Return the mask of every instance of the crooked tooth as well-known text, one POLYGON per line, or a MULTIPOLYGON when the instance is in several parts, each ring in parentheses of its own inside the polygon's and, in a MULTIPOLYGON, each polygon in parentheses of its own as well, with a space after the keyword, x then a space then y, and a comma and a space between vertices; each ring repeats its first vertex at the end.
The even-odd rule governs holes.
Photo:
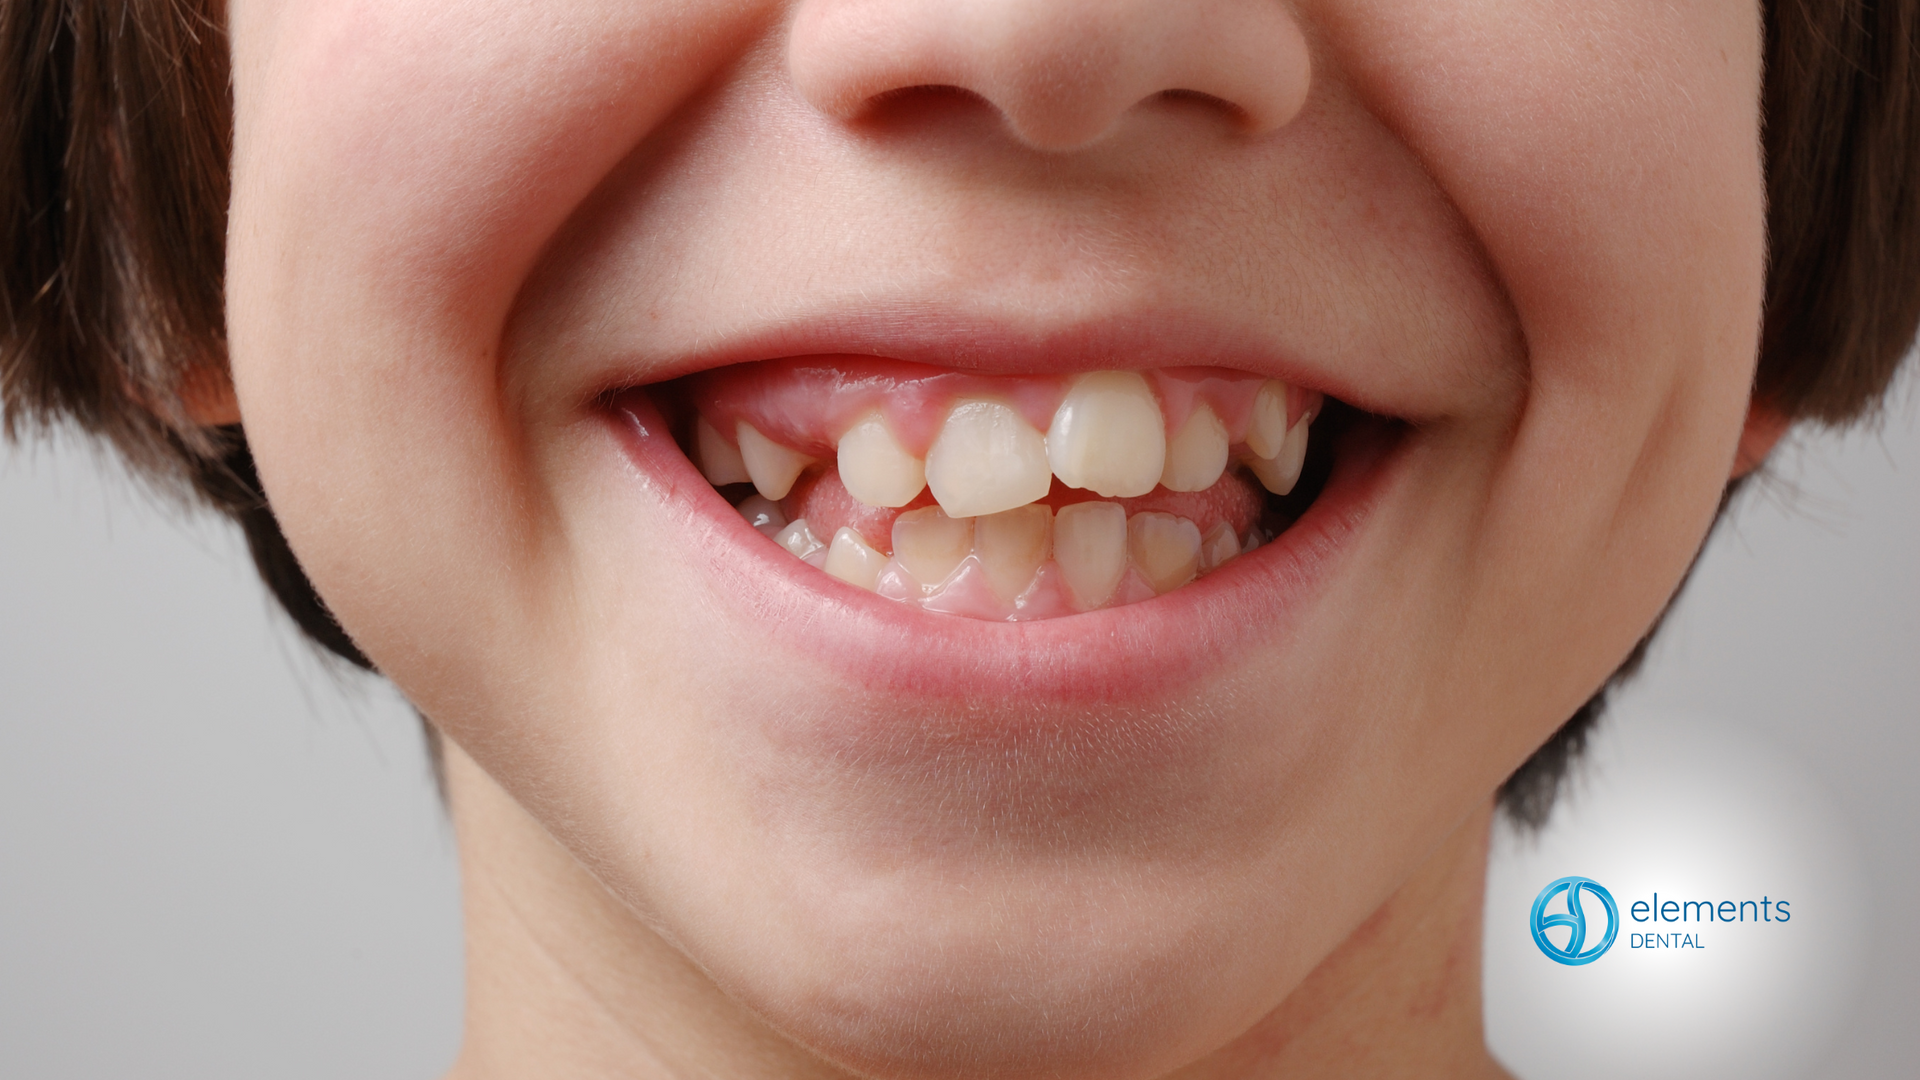
POLYGON ((962 400, 952 407, 930 449, 925 462, 925 479, 940 507, 953 517, 973 517, 996 513, 1039 500, 1047 495, 1052 482, 1043 435, 1005 404, 985 400, 962 400))
POLYGON ((783 446, 761 434, 759 429, 743 420, 734 430, 734 437, 740 440, 740 459, 747 465, 747 474, 753 481, 754 490, 767 498, 777 501, 786 498, 803 469, 821 459, 811 458, 789 446, 783 446))
POLYGON ((1109 498, 1138 496, 1148 493, 1160 482, 1167 451, 1163 419, 1157 400, 1145 379, 1136 372, 1106 371, 1089 373, 1078 378, 1057 409, 1046 437, 1047 454, 1053 473, 1070 487, 1085 489, 1109 498))
POLYGON ((1202 540, 1198 527, 1190 520, 1163 512, 1144 512, 1133 515, 1128 523, 1129 553, 1135 566, 1153 587, 1156 593, 1165 593, 1192 580, 1199 572, 1202 546, 1202 540))
POLYGON ((1196 404, 1179 431, 1167 445, 1165 465, 1159 483, 1171 491, 1189 492, 1206 490, 1218 481, 1228 462, 1229 434, 1224 424, 1206 402, 1196 404))
POLYGON ((974 519, 951 517, 936 506, 902 513, 894 522, 891 535, 894 557, 912 578, 924 588, 931 588, 946 580, 966 557, 972 549, 974 519))
POLYGON ((922 461, 906 450, 894 437, 880 413, 874 412, 864 417, 841 437, 837 446, 837 467, 841 481, 853 498, 870 506, 891 508, 903 506, 912 501, 926 485, 925 467, 922 461))
POLYGON ((727 442, 705 417, 701 416, 696 421, 696 446, 701 472, 709 482, 715 486, 747 482, 750 478, 740 452, 731 444, 727 442))
POLYGON ((1054 557, 1075 606, 1083 611, 1098 607, 1111 597, 1126 569, 1128 539, 1126 513, 1119 504, 1108 502, 1083 502, 1061 508, 1055 516, 1053 535, 1054 557))
POLYGON ((848 527, 841 527, 835 534, 827 554, 824 569, 826 573, 845 582, 870 591, 874 590, 887 557, 868 544, 860 534, 848 527))
POLYGON ((1275 454, 1249 458, 1246 463, 1265 488, 1276 495, 1285 495, 1291 492, 1299 479, 1307 450, 1310 416, 1304 416, 1287 432, 1275 454))
POLYGON ((1256 457, 1271 459, 1278 454, 1288 433, 1287 414, 1287 385, 1276 380, 1267 380, 1256 393, 1245 443, 1256 457))
POLYGON ((1231 524, 1223 521, 1215 525, 1202 540, 1201 562, 1203 570, 1211 571, 1241 554, 1240 541, 1231 524))
POLYGON ((1001 599, 1010 603, 1027 589, 1049 552, 1052 511, 1042 503, 1029 505, 974 519, 973 552, 978 558, 992 588, 1001 599))
POLYGON ((778 504, 757 494, 747 497, 735 508, 749 524, 770 538, 777 536, 789 523, 778 504))
POLYGON ((805 518, 793 520, 774 536, 775 541, 797 558, 803 559, 823 548, 822 544, 811 531, 805 518))

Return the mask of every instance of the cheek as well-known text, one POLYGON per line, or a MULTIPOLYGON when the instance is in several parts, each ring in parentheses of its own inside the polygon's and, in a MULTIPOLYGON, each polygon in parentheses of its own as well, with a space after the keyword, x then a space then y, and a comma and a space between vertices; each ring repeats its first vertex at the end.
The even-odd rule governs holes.
POLYGON ((261 473, 289 538, 319 588, 370 654, 392 669, 400 651, 445 658, 486 643, 486 627, 524 624, 521 596, 478 587, 492 568, 557 543, 530 475, 496 361, 499 336, 520 283, 543 245, 598 178, 711 71, 713 53, 735 47, 754 6, 722 3, 529 5, 496 3, 328 3, 235 11, 236 107, 235 190, 229 260, 231 344, 236 383, 261 473))

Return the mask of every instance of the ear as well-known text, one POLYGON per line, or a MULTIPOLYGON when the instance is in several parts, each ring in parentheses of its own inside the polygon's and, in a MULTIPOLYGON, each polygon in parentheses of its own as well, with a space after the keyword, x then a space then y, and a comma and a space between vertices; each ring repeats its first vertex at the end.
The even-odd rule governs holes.
POLYGON ((1750 405, 1740 438, 1730 478, 1738 479, 1751 473, 1762 465, 1770 452, 1791 425, 1791 417, 1771 406, 1756 399, 1750 405))
POLYGON ((227 426, 240 423, 241 419, 234 388, 230 376, 223 366, 200 366, 190 370, 181 381, 179 391, 180 400, 189 418, 197 425, 203 427, 227 426))

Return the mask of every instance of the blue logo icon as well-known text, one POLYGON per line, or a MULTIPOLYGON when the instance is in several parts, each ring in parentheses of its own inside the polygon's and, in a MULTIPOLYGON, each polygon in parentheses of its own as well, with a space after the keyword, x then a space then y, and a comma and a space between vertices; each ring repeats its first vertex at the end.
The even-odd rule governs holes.
POLYGON ((1571 875, 1554 881, 1541 891, 1532 905, 1530 923, 1533 939, 1542 952, 1557 963, 1572 966, 1589 964, 1606 953, 1615 940, 1619 926, 1618 912, 1614 899, 1606 888, 1589 878, 1571 875), (1582 893, 1592 894, 1604 905, 1607 920, 1604 935, 1595 945, 1588 947, 1589 930, 1582 893), (1564 944, 1556 944, 1548 935, 1549 929, 1566 926, 1568 934, 1564 944), (1547 906, 1564 893, 1566 912, 1547 914, 1547 906))

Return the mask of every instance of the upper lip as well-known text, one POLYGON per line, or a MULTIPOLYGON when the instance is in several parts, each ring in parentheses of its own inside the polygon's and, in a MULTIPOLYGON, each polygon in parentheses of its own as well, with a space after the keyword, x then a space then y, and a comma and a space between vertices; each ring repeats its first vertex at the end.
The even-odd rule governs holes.
POLYGON ((1390 416, 1391 409, 1375 408, 1367 393, 1340 370, 1308 360, 1258 332, 1193 312, 1140 310, 1058 318, 1028 313, 980 313, 952 303, 902 300, 796 318, 774 318, 762 324, 722 332, 666 361, 647 359, 643 376, 632 375, 636 366, 618 365, 601 381, 599 390, 614 391, 659 382, 726 365, 790 357, 848 355, 884 357, 985 374, 1053 374, 1093 370, 1215 366, 1262 374, 1390 416))

